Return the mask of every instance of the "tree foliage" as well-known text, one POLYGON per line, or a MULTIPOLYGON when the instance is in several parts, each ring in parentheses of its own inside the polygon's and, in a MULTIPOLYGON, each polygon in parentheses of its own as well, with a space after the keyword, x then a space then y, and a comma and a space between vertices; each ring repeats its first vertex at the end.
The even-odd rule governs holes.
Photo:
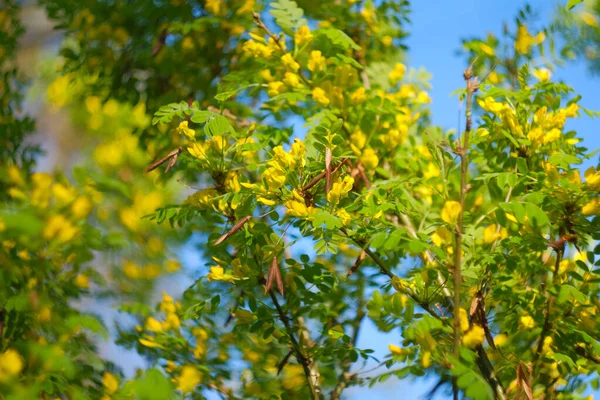
POLYGON ((67 398, 136 399, 202 398, 212 392, 224 398, 340 398, 349 386, 370 387, 391 378, 437 377, 439 384, 432 391, 456 392, 473 399, 499 398, 578 399, 586 387, 599 388, 598 262, 600 166, 578 169, 597 156, 582 144, 580 134, 565 128, 568 119, 594 113, 579 106, 580 97, 565 83, 551 80, 551 71, 565 61, 568 46, 557 51, 556 27, 532 27, 532 10, 525 7, 501 37, 464 39, 465 86, 456 91, 466 110, 464 130, 447 132, 431 123, 426 72, 405 66, 405 39, 410 14, 408 1, 180 1, 124 2, 40 0, 65 37, 58 60, 42 74, 49 106, 67 113, 80 133, 82 160, 72 171, 34 172, 36 149, 26 147, 25 136, 34 126, 17 112, 22 87, 10 62, 20 31, 16 2, 0 13, 0 23, 9 26, 0 55, 5 93, 0 103, 7 144, 1 151, 0 256, 0 393, 6 398, 67 398), (129 377, 99 355, 99 339, 110 339, 144 357, 149 368, 129 377), (367 319, 390 338, 388 354, 358 347, 358 338, 367 319), (92 301, 109 303, 135 323, 119 320, 115 330, 83 304, 92 301), (194 280, 185 289, 166 289, 158 299, 150 293, 186 275, 194 280), (184 272, 177 257, 192 248, 196 262, 184 272))

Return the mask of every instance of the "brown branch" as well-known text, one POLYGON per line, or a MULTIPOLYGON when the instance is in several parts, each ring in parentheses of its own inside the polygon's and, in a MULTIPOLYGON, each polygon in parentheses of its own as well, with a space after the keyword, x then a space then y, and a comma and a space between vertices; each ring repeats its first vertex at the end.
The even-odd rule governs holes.
POLYGON ((268 292, 277 310, 279 317, 284 325, 290 340, 295 357, 302 366, 308 385, 313 400, 320 400, 320 390, 317 382, 312 375, 311 370, 311 365, 312 361, 303 353, 302 348, 295 336, 289 319, 279 303, 273 291, 272 290, 268 292))
POLYGON ((221 236, 214 244, 214 246, 217 246, 225 241, 232 236, 244 226, 252 217, 253 216, 246 216, 238 221, 229 231, 221 236))
POLYGON ((178 148, 173 150, 166 156, 157 161, 156 161, 151 164, 146 168, 145 173, 148 173, 152 171, 157 168, 168 160, 171 160, 167 166, 165 172, 168 172, 174 165, 179 155, 183 152, 183 148, 178 148))
MULTIPOLYGON (((307 184, 300 190, 303 192, 305 192, 314 186, 321 180, 326 176, 326 171, 323 171, 316 176, 307 184)), ((331 172, 331 174, 333 174, 339 170, 345 163, 348 158, 344 158, 336 167, 335 166, 331 172)))
MULTIPOLYGON (((550 319, 552 306, 555 300, 555 296, 551 294, 546 303, 544 323, 533 359, 533 373, 534 373, 543 348, 544 342, 550 331, 552 325, 550 319)), ((556 257, 552 280, 552 285, 555 285, 558 281, 558 274, 563 254, 566 241, 561 241, 562 238, 553 243, 561 242, 562 244, 554 246, 550 245, 556 252, 556 257)), ((548 296, 547 286, 544 282, 542 289, 544 296, 548 296)))
MULTIPOLYGON (((454 251, 455 255, 453 273, 453 288, 454 292, 453 313, 454 320, 453 329, 454 334, 453 347, 453 354, 456 359, 460 359, 461 335, 460 306, 460 298, 462 251, 463 222, 465 201, 467 192, 467 178, 469 161, 468 158, 469 138, 472 127, 472 112, 473 94, 478 88, 477 78, 473 78, 472 64, 464 72, 464 79, 466 83, 466 122, 465 131, 463 134, 463 143, 457 145, 457 153, 460 158, 461 162, 460 202, 460 210, 454 231, 455 245, 454 251)), ((458 400, 458 388, 455 377, 453 380, 453 399, 458 400)))

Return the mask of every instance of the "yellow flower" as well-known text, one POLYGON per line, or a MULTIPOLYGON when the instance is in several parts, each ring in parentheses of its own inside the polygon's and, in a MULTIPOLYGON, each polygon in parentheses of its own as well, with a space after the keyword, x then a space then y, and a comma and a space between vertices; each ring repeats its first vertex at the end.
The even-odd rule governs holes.
POLYGON ((295 88, 299 87, 301 85, 299 76, 297 74, 289 72, 286 72, 284 77, 283 82, 290 87, 295 88))
POLYGON ((191 139, 194 139, 195 135, 195 131, 192 129, 188 127, 188 121, 186 120, 181 122, 177 128, 176 131, 178 134, 186 136, 191 139))
POLYGON ((391 36, 387 35, 382 38, 382 44, 383 42, 384 46, 389 47, 393 44, 392 43, 393 38, 391 36))
POLYGON ((162 324, 154 318, 149 316, 146 320, 145 324, 145 328, 150 331, 153 332, 161 332, 163 329, 162 324))
POLYGON ((102 383, 105 388, 106 388, 106 393, 111 394, 117 391, 119 384, 118 380, 117 379, 114 375, 109 372, 105 372, 102 379, 102 383))
POLYGON ((587 203, 583 206, 582 211, 583 215, 589 216, 592 215, 599 215, 600 213, 600 199, 598 198, 593 198, 592 200, 587 203))
POLYGON ((360 159, 360 160, 364 167, 368 169, 375 169, 379 163, 379 159, 377 155, 373 149, 372 148, 368 148, 363 151, 361 158, 360 159))
MULTIPOLYGON (((351 145, 356 147, 356 149, 362 149, 365 147, 367 138, 365 134, 359 129, 356 129, 350 136, 351 145)), ((354 151, 358 154, 360 154, 360 151, 354 151)))
POLYGON ((328 194, 327 195, 327 199, 330 204, 335 205, 339 204, 339 200, 347 196, 347 195, 351 190, 354 183, 354 179, 350 176, 345 176, 343 180, 338 180, 334 182, 328 194))
POLYGON ((286 179, 285 172, 278 168, 272 167, 268 167, 263 174, 264 177, 269 189, 273 191, 281 188, 285 185, 286 179))
POLYGON ((219 281, 223 279, 224 275, 224 270, 222 267, 218 266, 213 266, 215 267, 210 267, 210 271, 208 275, 207 274, 207 279, 210 281, 219 281))
POLYGON ((498 334, 494 339, 494 343, 496 347, 500 347, 504 346, 508 341, 508 338, 506 334, 498 334))
POLYGON ((76 193, 75 189, 67 185, 64 185, 60 183, 57 183, 52 186, 52 193, 56 201, 59 205, 63 205, 70 204, 76 197, 76 193))
POLYGON ((451 233, 446 227, 442 226, 437 229, 431 236, 432 241, 437 247, 441 247, 443 243, 444 244, 450 244, 452 240, 452 235, 451 233))
POLYGON ((462 332, 466 332, 469 328, 469 324, 467 311, 465 309, 461 308, 459 310, 460 327, 462 332))
POLYGON ((429 351, 424 351, 423 354, 421 362, 423 368, 429 368, 429 367, 431 364, 431 352, 429 351))
POLYGON ((401 356, 406 354, 406 350, 398 346, 391 344, 390 345, 389 343, 388 348, 393 355, 397 356, 401 356))
POLYGON ((438 177, 440 174, 440 170, 438 166, 433 163, 429 162, 431 163, 428 163, 427 169, 424 170, 423 175, 425 179, 429 179, 433 177, 438 177))
POLYGON ((277 204, 277 202, 273 200, 260 196, 258 196, 256 200, 261 203, 268 206, 272 206, 276 204, 277 204))
POLYGON ((89 279, 87 275, 82 274, 78 274, 75 279, 75 285, 79 287, 80 288, 89 288, 89 279))
POLYGON ((0 382, 8 379, 19 374, 23 368, 23 361, 21 357, 18 352, 13 349, 7 349, 4 353, 0 354, 0 382))
POLYGON ((326 95, 324 90, 318 87, 317 87, 313 89, 312 94, 313 99, 318 103, 323 106, 327 106, 330 102, 329 98, 326 95))
POLYGON ((326 58, 322 55, 321 51, 315 50, 313 52, 312 50, 308 63, 308 69, 312 72, 319 71, 324 69, 326 64, 326 58))
POLYGON ((496 225, 488 225, 484 230, 484 242, 485 244, 489 244, 494 242, 497 240, 507 238, 508 234, 505 228, 501 228, 501 229, 498 233, 496 225))
POLYGON ((490 56, 494 56, 495 53, 493 48, 487 44, 485 43, 481 43, 480 46, 481 51, 486 54, 490 56))
POLYGON ((474 348, 482 344, 484 340, 485 334, 484 329, 478 325, 473 325, 466 333, 463 337, 462 341, 465 346, 469 348, 474 348))
POLYGON ((546 68, 540 68, 538 69, 534 69, 533 73, 532 73, 539 81, 544 82, 548 81, 551 77, 552 74, 550 70, 546 68))
POLYGON ((140 338, 139 341, 141 344, 147 347, 152 348, 162 348, 162 347, 159 343, 155 342, 153 338, 151 337, 148 337, 144 338, 140 338))
POLYGON ((201 383, 202 377, 200 373, 196 368, 192 366, 187 365, 182 367, 181 373, 177 380, 177 389, 185 393, 191 392, 201 383))
POLYGON ((293 200, 289 200, 284 203, 284 206, 288 208, 287 215, 301 218, 305 218, 316 211, 313 207, 307 207, 303 201, 293 200))
POLYGON ((285 90, 285 85, 283 82, 279 81, 274 81, 276 82, 270 82, 268 85, 267 92, 269 96, 274 97, 284 92, 285 90))
POLYGON ((587 184, 591 189, 596 191, 600 191, 600 171, 596 171, 595 167, 590 167, 585 171, 584 176, 587 184))
POLYGON ((587 12, 582 12, 581 14, 581 18, 584 23, 589 26, 594 27, 598 27, 598 21, 595 15, 591 13, 587 12))
POLYGON ((305 162, 304 159, 305 150, 306 150, 305 144, 301 139, 295 138, 293 143, 291 147, 290 154, 294 160, 293 167, 299 166, 303 167, 305 162))
POLYGON ((402 80, 406 71, 406 67, 404 64, 400 63, 396 63, 394 69, 390 72, 389 77, 389 78, 393 85, 402 80))
POLYGON ((521 329, 531 329, 535 327, 535 322, 533 318, 531 316, 525 315, 526 316, 521 316, 519 320, 519 325, 521 329))
POLYGON ((181 323, 179 317, 174 313, 168 313, 166 317, 165 326, 169 329, 178 330, 180 327, 181 323))
POLYGON ((295 39, 296 46, 300 47, 301 46, 307 43, 311 40, 312 40, 313 36, 311 33, 310 29, 308 26, 304 25, 296 32, 294 37, 295 39))
POLYGON ((447 223, 452 225, 457 223, 458 217, 462 209, 460 203, 456 201, 446 201, 443 208, 441 212, 441 219, 447 223))
POLYGON ((71 212, 74 217, 80 219, 86 218, 91 212, 93 207, 91 200, 86 196, 80 196, 75 200, 71 206, 71 212))
POLYGON ((300 66, 299 65, 294 59, 292 55, 289 53, 285 53, 281 58, 281 60, 284 66, 288 69, 294 72, 298 71, 300 66))
POLYGON ((267 82, 271 82, 275 79, 274 78, 270 70, 266 69, 268 70, 263 70, 258 74, 267 82))
POLYGON ((345 226, 349 225, 352 221, 352 215, 347 212, 344 208, 340 208, 342 209, 337 210, 335 214, 335 215, 339 217, 343 225, 345 226))
POLYGON ((225 4, 226 3, 221 0, 206 0, 205 7, 206 11, 207 11, 215 15, 220 15, 225 12, 225 4), (223 9, 220 7, 223 6, 223 9))
POLYGON ((514 46, 516 51, 520 53, 524 54, 528 52, 530 47, 534 44, 534 38, 529 32, 525 25, 519 25, 515 42, 514 46))
POLYGON ((353 92, 351 96, 351 100, 353 104, 360 104, 366 100, 366 89, 363 87, 361 87, 354 92, 353 92))

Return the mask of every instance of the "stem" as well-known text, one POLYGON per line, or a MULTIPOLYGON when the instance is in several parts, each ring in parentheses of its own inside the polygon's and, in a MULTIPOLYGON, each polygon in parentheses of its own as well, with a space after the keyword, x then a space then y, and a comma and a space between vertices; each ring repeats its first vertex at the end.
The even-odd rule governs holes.
MULTIPOLYGON (((366 303, 363 293, 364 289, 364 278, 361 273, 358 279, 358 292, 360 296, 358 305, 356 315, 352 323, 353 328, 352 347, 356 347, 359 333, 362 322, 366 314, 364 310, 366 303)), ((347 356, 343 363, 342 373, 338 376, 338 382, 332 392, 331 397, 332 400, 338 400, 342 392, 350 381, 351 381, 354 375, 348 373, 353 362, 347 356)))
POLYGON ((296 338, 288 317, 279 303, 276 296, 272 290, 270 290, 269 294, 276 308, 280 318, 284 325, 289 336, 293 351, 296 358, 303 368, 311 394, 313 400, 320 400, 318 384, 313 378, 311 371, 311 360, 305 356, 303 352, 300 344, 296 338))
MULTIPOLYGON (((467 180, 469 160, 468 159, 469 138, 472 127, 472 113, 473 93, 477 90, 478 86, 477 79, 473 79, 472 65, 464 71, 464 76, 467 91, 466 98, 466 122, 465 131, 463 134, 463 143, 458 145, 457 153, 461 160, 460 205, 460 210, 455 230, 455 258, 453 275, 454 307, 453 311, 454 321, 453 327, 454 331, 454 335, 453 354, 456 359, 460 359, 461 335, 460 308, 460 296, 462 252, 463 223, 465 199, 467 192, 467 180)), ((458 400, 458 387, 454 378, 453 380, 453 396, 455 400, 458 400)))

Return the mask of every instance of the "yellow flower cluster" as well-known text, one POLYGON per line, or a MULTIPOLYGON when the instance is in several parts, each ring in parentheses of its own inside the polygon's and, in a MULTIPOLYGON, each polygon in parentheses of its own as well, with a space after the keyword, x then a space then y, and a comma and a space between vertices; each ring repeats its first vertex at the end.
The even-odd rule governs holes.
POLYGON ((354 184, 354 179, 350 176, 346 175, 343 179, 338 179, 334 181, 328 194, 327 193, 327 198, 328 202, 334 206, 338 204, 341 199, 347 196, 350 191, 351 191, 354 184))
POLYGON ((517 31, 517 34, 514 46, 516 51, 522 54, 526 54, 532 46, 541 44, 545 40, 546 36, 544 32, 539 32, 535 37, 530 34, 528 30, 526 25, 520 24, 517 31))
POLYGON ((274 45, 270 44, 266 44, 262 38, 257 37, 257 41, 250 39, 243 43, 242 49, 245 54, 250 57, 256 57, 269 58, 273 53, 276 49, 274 45))
POLYGON ((323 56, 321 51, 317 50, 312 50, 310 56, 307 66, 310 71, 313 72, 324 70, 326 66, 326 58, 323 56))
POLYGON ((313 101, 314 99, 318 104, 322 106, 326 106, 330 104, 330 100, 323 89, 318 87, 315 87, 312 92, 313 101))
POLYGON ((589 188, 597 192, 600 192, 600 170, 597 171, 595 167, 590 167, 585 171, 584 176, 587 184, 589 188))
POLYGON ((395 84, 403 79, 406 71, 406 67, 404 64, 400 63, 396 63, 393 69, 390 73, 389 75, 389 79, 393 85, 394 84, 395 84))
POLYGON ((304 200, 292 199, 285 202, 284 205, 287 209, 287 215, 295 217, 304 218, 308 217, 309 215, 314 213, 317 210, 313 207, 307 207, 304 200))
POLYGON ((23 368, 23 361, 21 357, 17 351, 13 349, 7 349, 4 353, 0 354, 0 382, 4 382, 15 377, 20 373, 23 368))
POLYGON ((445 222, 452 225, 456 224, 460 213, 462 210, 460 203, 456 201, 446 201, 441 212, 441 219, 445 222))
POLYGON ((497 240, 501 240, 507 237, 508 235, 507 231, 505 228, 501 228, 498 232, 496 225, 488 225, 484 230, 484 242, 485 244, 489 244, 494 242, 497 240))
POLYGON ((282 146, 278 146, 273 149, 274 155, 271 161, 267 163, 268 167, 263 174, 266 183, 270 191, 274 191, 279 189, 285 185, 287 171, 303 167, 305 162, 304 160, 305 146, 304 142, 298 139, 296 139, 292 145, 289 153, 284 151, 282 146))
POLYGON ((202 375, 196 367, 190 365, 186 365, 182 367, 179 377, 176 380, 177 385, 177 389, 184 393, 188 393, 193 392, 196 387, 202 382, 202 375))
POLYGON ((312 40, 313 36, 311 32, 309 27, 305 25, 300 28, 295 34, 294 38, 295 40, 296 46, 300 47, 309 42, 312 40))

